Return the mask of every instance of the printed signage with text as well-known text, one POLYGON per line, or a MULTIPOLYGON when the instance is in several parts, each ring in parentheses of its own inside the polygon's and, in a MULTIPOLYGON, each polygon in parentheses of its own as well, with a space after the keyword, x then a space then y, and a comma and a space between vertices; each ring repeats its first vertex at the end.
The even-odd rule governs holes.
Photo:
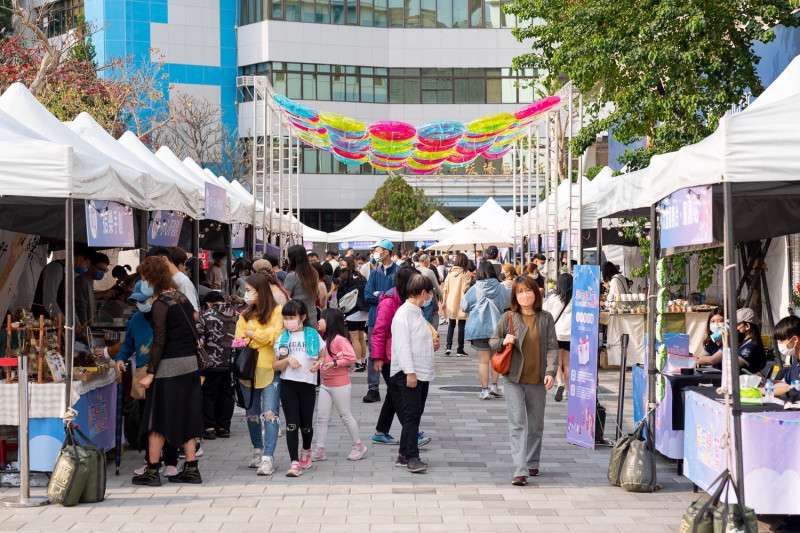
POLYGON ((357 241, 345 242, 339 243, 339 250, 342 251, 348 250, 350 248, 357 250, 367 250, 372 248, 376 241, 374 239, 369 241, 357 241))
POLYGON ((235 223, 231 227, 231 247, 234 249, 241 249, 245 248, 245 238, 246 232, 244 224, 235 223))
POLYGON ((152 213, 148 235, 148 244, 155 246, 172 247, 178 246, 183 222, 183 217, 178 211, 166 211, 160 210, 152 213))
POLYGON ((702 188, 680 189, 659 203, 660 219, 660 241, 662 249, 711 243, 713 239, 712 194, 711 188, 702 188))
POLYGON ((587 448, 595 449, 595 431, 597 372, 597 362, 599 311, 599 267, 594 265, 577 265, 575 269, 573 288, 571 326, 569 386, 569 398, 567 416, 567 442, 587 448))
POLYGON ((226 190, 220 187, 207 183, 205 185, 205 218, 222 222, 227 222, 226 217, 226 190))
POLYGON ((116 202, 87 200, 85 204, 85 208, 88 243, 89 247, 102 248, 126 247, 131 248, 135 246, 134 231, 134 223, 133 210, 124 205, 116 202))

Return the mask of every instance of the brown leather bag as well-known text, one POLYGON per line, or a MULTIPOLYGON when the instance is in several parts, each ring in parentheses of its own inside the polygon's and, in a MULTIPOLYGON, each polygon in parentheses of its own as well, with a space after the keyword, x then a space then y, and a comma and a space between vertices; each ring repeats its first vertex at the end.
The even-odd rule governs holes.
MULTIPOLYGON (((491 365, 493 369, 501 375, 505 375, 509 373, 513 345, 509 344, 504 346, 502 350, 494 354, 491 359, 491 365)), ((509 312, 509 334, 514 335, 513 316, 512 312, 509 312)))

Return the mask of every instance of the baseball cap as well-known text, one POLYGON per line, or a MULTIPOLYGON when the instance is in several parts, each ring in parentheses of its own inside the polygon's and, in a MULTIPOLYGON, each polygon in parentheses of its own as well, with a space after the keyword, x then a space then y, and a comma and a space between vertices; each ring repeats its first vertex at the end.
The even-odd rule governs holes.
POLYGON ((382 248, 391 251, 393 250, 393 245, 391 241, 387 239, 383 238, 384 239, 380 239, 373 244, 371 248, 381 247, 382 248))
POLYGON ((141 287, 142 283, 141 281, 137 281, 134 287, 134 291, 129 297, 129 299, 137 301, 142 302, 146 301, 149 297, 143 294, 141 287))
POLYGON ((748 308, 742 308, 737 310, 736 317, 737 323, 749 323, 757 325, 758 321, 755 313, 752 309, 748 308))
POLYGON ((272 270, 272 266, 271 262, 265 259, 258 259, 253 264, 253 269, 256 273, 262 270, 272 270))
POLYGON ((495 259, 498 257, 499 253, 497 246, 491 245, 490 246, 486 248, 485 253, 486 258, 489 259, 495 259))

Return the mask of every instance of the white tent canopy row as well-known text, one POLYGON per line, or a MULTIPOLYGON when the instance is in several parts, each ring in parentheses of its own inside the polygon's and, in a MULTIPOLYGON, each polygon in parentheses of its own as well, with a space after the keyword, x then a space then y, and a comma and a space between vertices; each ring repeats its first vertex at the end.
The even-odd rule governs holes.
MULTIPOLYGON (((326 233, 301 224, 303 240, 318 243, 334 243, 375 241, 385 238, 395 242, 434 241, 438 240, 454 226, 447 218, 438 211, 434 212, 431 216, 416 228, 407 232, 399 232, 386 228, 373 219, 368 213, 362 211, 353 221, 343 228, 334 232, 326 233)), ((299 223, 295 218, 295 222, 299 223)))

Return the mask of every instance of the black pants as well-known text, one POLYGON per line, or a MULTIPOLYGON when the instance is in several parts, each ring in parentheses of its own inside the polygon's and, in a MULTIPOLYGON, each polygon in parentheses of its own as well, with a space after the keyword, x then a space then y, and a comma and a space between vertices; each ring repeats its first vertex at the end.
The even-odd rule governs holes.
POLYGON ((410 388, 406 386, 406 375, 401 371, 394 375, 392 378, 400 390, 403 402, 404 416, 405 419, 403 423, 399 446, 399 454, 409 458, 419 457, 418 438, 420 422, 424 410, 429 388, 429 382, 425 381, 418 381, 416 387, 410 388))
POLYGON ((307 383, 283 379, 281 383, 280 395, 286 427, 287 444, 291 461, 299 461, 298 447, 299 441, 298 430, 302 435, 302 441, 303 449, 307 450, 311 448, 313 433, 313 416, 316 397, 315 385, 307 383))
POLYGON ((465 330, 466 320, 456 319, 448 319, 448 328, 446 342, 446 348, 451 350, 452 346, 454 333, 457 323, 458 325, 457 350, 464 352, 465 336, 465 330))
POLYGON ((204 371, 205 380, 202 387, 203 397, 203 412, 205 428, 223 429, 229 432, 235 403, 230 371, 226 370, 214 371, 204 371))
POLYGON ((378 421, 376 425, 376 431, 379 433, 389 433, 395 414, 402 426, 404 419, 404 414, 402 397, 399 388, 390 377, 391 365, 385 362, 381 372, 387 387, 387 392, 384 398, 384 402, 380 412, 378 421))

